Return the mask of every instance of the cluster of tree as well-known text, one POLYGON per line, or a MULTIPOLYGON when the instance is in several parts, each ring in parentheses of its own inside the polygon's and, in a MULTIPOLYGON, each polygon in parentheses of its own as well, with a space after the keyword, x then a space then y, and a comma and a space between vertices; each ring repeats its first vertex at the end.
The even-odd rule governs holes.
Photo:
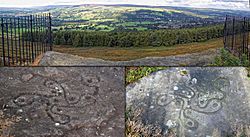
POLYGON ((125 31, 105 32, 97 31, 93 32, 79 31, 57 31, 53 33, 54 40, 54 44, 59 45, 72 45, 76 47, 92 47, 97 46, 120 47, 130 47, 137 46, 135 47, 152 46, 172 46, 177 44, 181 44, 195 42, 200 42, 215 38, 223 37, 223 25, 217 25, 215 26, 210 26, 198 28, 180 29, 166 29, 158 30, 136 31, 125 31))

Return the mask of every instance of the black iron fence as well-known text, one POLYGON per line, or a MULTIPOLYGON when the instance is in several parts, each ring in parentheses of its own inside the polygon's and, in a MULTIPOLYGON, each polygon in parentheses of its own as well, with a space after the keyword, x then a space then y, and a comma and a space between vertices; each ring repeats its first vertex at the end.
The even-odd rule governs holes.
POLYGON ((224 32, 224 48, 226 49, 236 56, 240 58, 244 55, 248 58, 246 59, 250 59, 250 53, 249 36, 250 26, 250 22, 249 18, 243 17, 231 17, 227 16, 225 21, 224 32))
POLYGON ((51 14, 44 14, 42 15, 18 16, 20 17, 6 16, 0 17, 0 34, 1 38, 0 43, 0 66, 24 66, 32 64, 35 60, 37 56, 47 51, 52 51, 52 43, 51 20, 51 14))

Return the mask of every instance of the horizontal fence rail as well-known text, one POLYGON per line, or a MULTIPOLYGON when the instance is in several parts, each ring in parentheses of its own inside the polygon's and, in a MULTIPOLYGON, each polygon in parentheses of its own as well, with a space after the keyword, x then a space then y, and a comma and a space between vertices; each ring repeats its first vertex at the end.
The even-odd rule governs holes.
POLYGON ((250 26, 250 22, 249 18, 243 17, 233 17, 227 16, 225 21, 224 32, 224 48, 236 56, 240 58, 244 55, 246 56, 249 61, 250 58, 250 53, 249 36, 250 26))
POLYGON ((47 51, 52 51, 52 43, 51 20, 51 14, 44 14, 42 15, 19 16, 18 17, 8 16, 0 17, 0 33, 1 37, 0 44, 0 66, 26 66, 31 64, 35 61, 36 57, 43 53, 47 51))

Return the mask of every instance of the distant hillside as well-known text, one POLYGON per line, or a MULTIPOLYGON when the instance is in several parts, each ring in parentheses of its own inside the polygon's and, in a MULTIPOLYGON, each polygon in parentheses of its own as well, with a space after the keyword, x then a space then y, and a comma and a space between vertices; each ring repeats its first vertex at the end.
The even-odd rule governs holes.
POLYGON ((154 6, 147 6, 125 5, 85 5, 69 6, 65 5, 55 6, 51 5, 51 6, 40 7, 30 8, 31 9, 26 8, 22 9, 18 8, 0 8, 0 14, 4 15, 9 14, 16 15, 29 14, 33 14, 45 12, 50 12, 53 16, 53 25, 54 30, 78 30, 101 31, 130 30, 151 30, 167 28, 187 28, 196 27, 219 24, 223 22, 226 15, 239 16, 250 16, 250 12, 244 11, 227 10, 209 9, 188 8, 178 7, 154 6))

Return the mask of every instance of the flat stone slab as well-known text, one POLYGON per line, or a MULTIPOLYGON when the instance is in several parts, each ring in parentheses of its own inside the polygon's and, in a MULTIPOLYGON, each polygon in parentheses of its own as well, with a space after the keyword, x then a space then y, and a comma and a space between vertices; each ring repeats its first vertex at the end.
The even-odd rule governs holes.
POLYGON ((72 55, 63 53, 54 52, 52 51, 46 52, 40 61, 39 66, 206 66, 212 63, 217 55, 219 55, 219 50, 217 49, 211 49, 213 50, 208 50, 200 53, 196 53, 183 55, 172 56, 162 57, 148 57, 140 59, 128 61, 108 61, 100 59, 92 58, 86 58, 72 55))
MULTIPOLYGON (((125 103, 124 74, 124 69, 119 67, 56 67, 46 67, 44 68, 37 67, 33 68, 0 68, 0 121, 5 121, 16 116, 15 122, 11 121, 11 125, 3 129, 0 128, 0 135, 6 136, 25 137, 80 137, 116 137, 124 135, 125 125, 124 121, 125 103)), ((5 123, 0 123, 0 126, 5 123)))
POLYGON ((241 125, 250 125, 250 78, 247 77, 247 72, 245 68, 235 67, 237 68, 219 68, 207 67, 203 68, 195 67, 185 68, 181 67, 179 68, 172 68, 154 73, 153 74, 143 78, 135 83, 128 85, 126 89, 127 109, 132 108, 133 110, 142 109, 141 120, 145 124, 160 126, 162 130, 162 135, 167 135, 169 130, 173 130, 176 131, 178 137, 211 137, 215 132, 219 133, 222 137, 232 134, 234 128, 241 125))

